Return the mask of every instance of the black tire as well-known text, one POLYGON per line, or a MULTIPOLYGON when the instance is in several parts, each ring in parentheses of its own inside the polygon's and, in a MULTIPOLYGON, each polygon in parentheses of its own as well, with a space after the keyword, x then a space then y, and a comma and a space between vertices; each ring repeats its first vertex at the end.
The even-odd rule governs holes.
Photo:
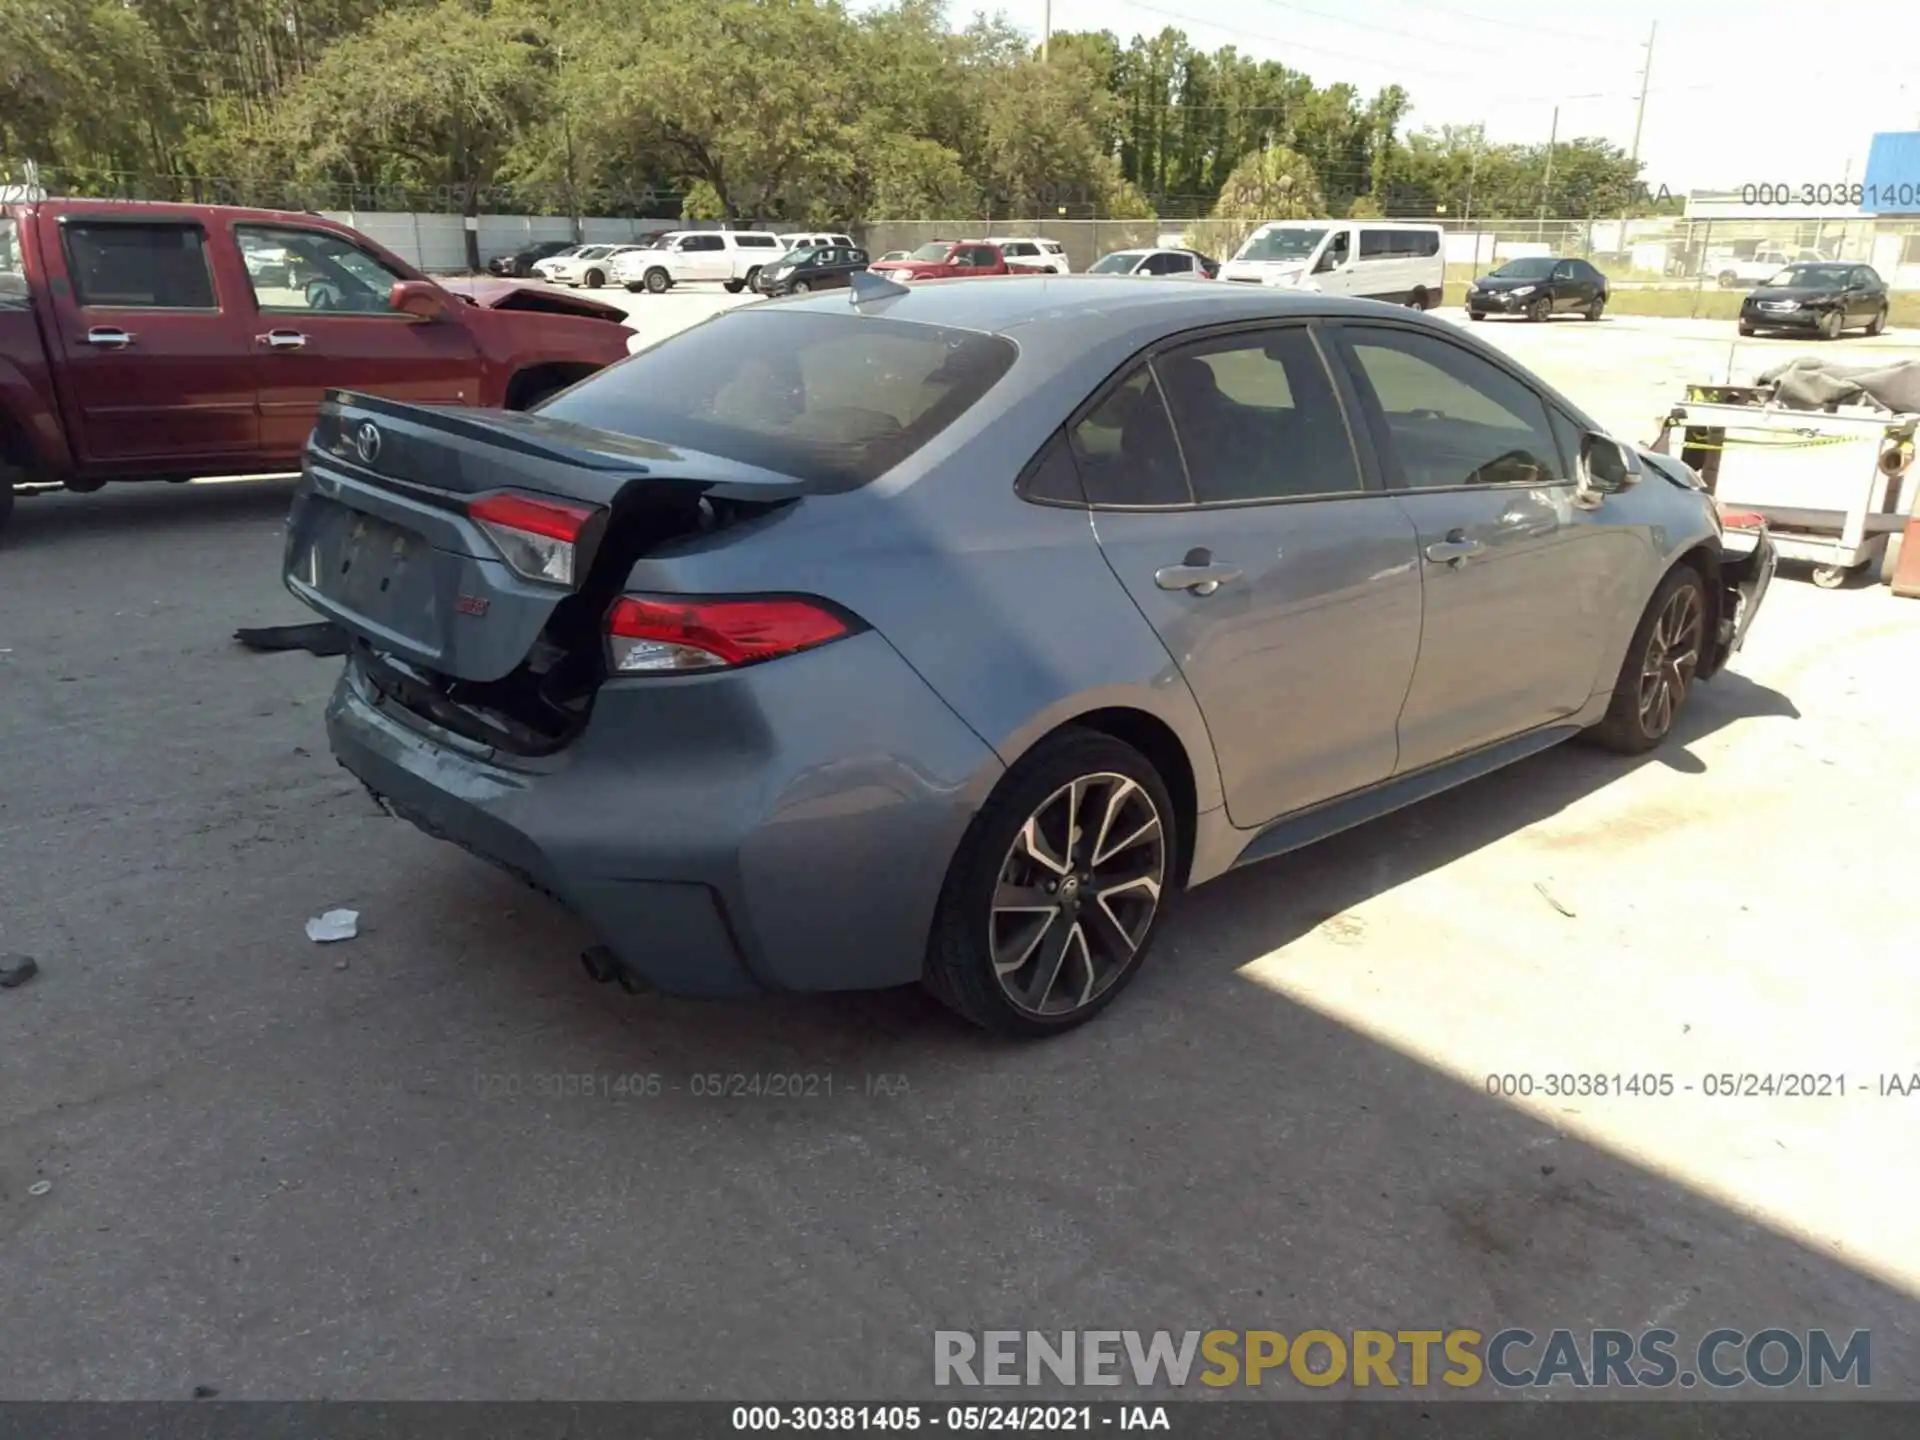
POLYGON ((1630 643, 1605 718, 1586 733, 1594 743, 1620 754, 1637 755, 1655 748, 1670 734, 1692 689, 1708 639, 1707 592, 1701 576, 1691 565, 1681 564, 1666 576, 1648 605, 1630 643), (1691 637, 1677 629, 1669 611, 1687 603, 1682 597, 1690 595, 1691 637), (1660 704, 1657 690, 1663 685, 1668 691, 1667 704, 1660 704), (1682 658, 1690 647, 1692 659, 1682 658))
POLYGON ((1832 309, 1821 315, 1817 323, 1817 332, 1822 340, 1833 341, 1840 339, 1844 329, 1844 316, 1840 310, 1832 309))
POLYGON ((763 267, 759 266, 753 266, 748 269, 742 283, 748 288, 757 289, 759 277, 763 267))
POLYGON ((673 285, 671 278, 665 268, 655 267, 646 272, 643 281, 645 289, 651 294, 663 294, 673 285))
POLYGON ((1471 321, 1479 322, 1485 320, 1485 313, 1477 310, 1469 310, 1469 317, 1471 321))
POLYGON ((797 280, 792 282, 789 288, 791 293, 798 294, 810 293, 811 283, 805 280, 797 280))
POLYGON ((11 519, 15 503, 14 482, 14 473, 4 463, 0 461, 0 539, 3 539, 11 519))
POLYGON ((1720 288, 1732 288, 1738 283, 1738 276, 1734 271, 1721 271, 1717 278, 1717 282, 1720 288))
POLYGON ((645 289, 644 282, 627 282, 624 287, 628 293, 639 293, 645 289))
POLYGON ((1754 326, 1741 321, 1738 326, 1738 333, 1743 337, 1753 337, 1757 332, 1754 326))
POLYGON ((1883 306, 1868 324, 1865 332, 1869 337, 1881 335, 1886 329, 1889 316, 1889 307, 1883 306))
POLYGON ((723 283, 723 288, 729 293, 740 293, 744 287, 744 282, 737 280, 728 280, 723 283))
POLYGON ((1603 296, 1595 299, 1587 306, 1584 312, 1585 319, 1590 322, 1597 322, 1602 318, 1607 298, 1603 296))
POLYGON ((971 824, 948 871, 929 937, 922 982, 935 997, 975 1025, 1010 1036, 1041 1037, 1076 1028, 1109 1005, 1139 972, 1174 888, 1180 824, 1165 786, 1152 764, 1133 747, 1098 732, 1068 727, 1040 743, 1005 776, 971 824), (1072 839, 1065 820, 1079 802, 1097 806, 1102 819, 1097 831, 1074 813, 1072 839), (1130 837, 1096 866, 1094 848, 1119 828, 1130 837), (1101 897, 1082 907, 1080 884, 1095 896, 1115 895, 1118 912, 1101 897), (996 897, 1022 897, 1038 904, 995 907, 996 897), (1059 996, 1061 981, 1080 981, 1081 995, 1059 996), (1114 885, 1097 891, 1103 865, 1114 885), (1011 964, 1003 980, 996 954, 1011 964), (1062 870, 1050 856, 1063 856, 1071 863, 1062 870))
POLYGON ((603 271, 596 269, 587 271, 583 279, 584 288, 597 289, 604 288, 606 284, 606 276, 603 271))
POLYGON ((1551 298, 1542 296, 1531 302, 1527 308, 1526 314, 1529 321, 1535 323, 1546 323, 1551 319, 1553 308, 1551 298))
POLYGON ((1429 308, 1427 292, 1424 287, 1416 287, 1410 294, 1408 300, 1409 307, 1424 312, 1429 308))

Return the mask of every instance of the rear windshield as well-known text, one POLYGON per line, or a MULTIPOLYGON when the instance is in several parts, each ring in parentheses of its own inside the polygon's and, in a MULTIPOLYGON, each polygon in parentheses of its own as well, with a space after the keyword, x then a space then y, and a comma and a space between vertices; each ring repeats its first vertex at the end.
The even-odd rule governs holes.
POLYGON ((1018 349, 1004 337, 863 315, 743 309, 682 331, 579 384, 539 409, 543 416, 724 457, 798 477, 824 493, 852 489, 876 479, 913 454, 984 397, 1012 366, 1018 349))

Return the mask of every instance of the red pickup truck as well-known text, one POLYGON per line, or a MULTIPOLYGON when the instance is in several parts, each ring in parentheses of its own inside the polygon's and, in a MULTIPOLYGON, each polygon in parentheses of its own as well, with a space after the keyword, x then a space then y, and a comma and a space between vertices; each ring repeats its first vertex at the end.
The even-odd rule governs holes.
POLYGON ((411 402, 522 409, 626 355, 632 334, 615 306, 500 280, 436 283, 354 230, 314 215, 207 206, 64 200, 0 207, 0 528, 5 526, 15 494, 62 488, 89 492, 111 481, 278 472, 295 469, 325 391, 339 387, 411 402))
POLYGON ((935 241, 922 245, 902 260, 874 262, 869 269, 897 281, 915 281, 1015 274, 1054 274, 1050 266, 1009 260, 997 245, 984 241, 969 240, 957 242, 935 241))

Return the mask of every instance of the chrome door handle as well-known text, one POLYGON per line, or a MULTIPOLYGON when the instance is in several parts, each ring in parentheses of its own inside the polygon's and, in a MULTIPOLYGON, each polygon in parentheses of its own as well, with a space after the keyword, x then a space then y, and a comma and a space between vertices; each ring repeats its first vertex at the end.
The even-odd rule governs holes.
POLYGON ((307 337, 297 332, 278 330, 256 337, 256 342, 271 349, 280 350, 300 349, 307 343, 307 337))
POLYGON ((1445 563, 1457 568, 1471 558, 1484 552, 1485 548, 1483 542, 1451 536, 1445 540, 1428 545, 1424 552, 1429 561, 1436 563, 1445 563))
POLYGON ((118 349, 132 344, 136 338, 133 334, 115 328, 105 327, 98 327, 88 330, 86 337, 86 344, 118 349))
POLYGON ((1160 589, 1173 591, 1186 590, 1201 596, 1211 595, 1223 584, 1238 578, 1242 572, 1236 567, 1209 563, 1203 564, 1184 564, 1161 567, 1154 572, 1155 583, 1160 589))

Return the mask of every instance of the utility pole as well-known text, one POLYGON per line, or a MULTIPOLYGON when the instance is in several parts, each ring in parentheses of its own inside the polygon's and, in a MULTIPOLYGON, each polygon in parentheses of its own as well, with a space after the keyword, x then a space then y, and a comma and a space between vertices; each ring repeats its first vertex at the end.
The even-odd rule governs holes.
POLYGON ((1557 133, 1559 106, 1555 105, 1544 173, 1537 234, 1537 239, 1543 234, 1549 195, 1554 157, 1557 143, 1557 133))
POLYGON ((1043 9, 1043 31, 1040 55, 1043 64, 1047 64, 1049 57, 1051 26, 1051 0, 1046 0, 1043 9))
POLYGON ((1471 209, 1484 128, 1484 121, 1480 130, 1476 134, 1470 158, 1470 166, 1465 195, 1462 220, 1463 224, 1471 220, 1471 209))
POLYGON ((1630 159, 1635 165, 1635 178, 1639 177, 1637 165, 1655 40, 1657 33, 1657 20, 1651 23, 1649 37, 1645 47, 1646 55, 1637 107, 1635 128, 1630 159))

